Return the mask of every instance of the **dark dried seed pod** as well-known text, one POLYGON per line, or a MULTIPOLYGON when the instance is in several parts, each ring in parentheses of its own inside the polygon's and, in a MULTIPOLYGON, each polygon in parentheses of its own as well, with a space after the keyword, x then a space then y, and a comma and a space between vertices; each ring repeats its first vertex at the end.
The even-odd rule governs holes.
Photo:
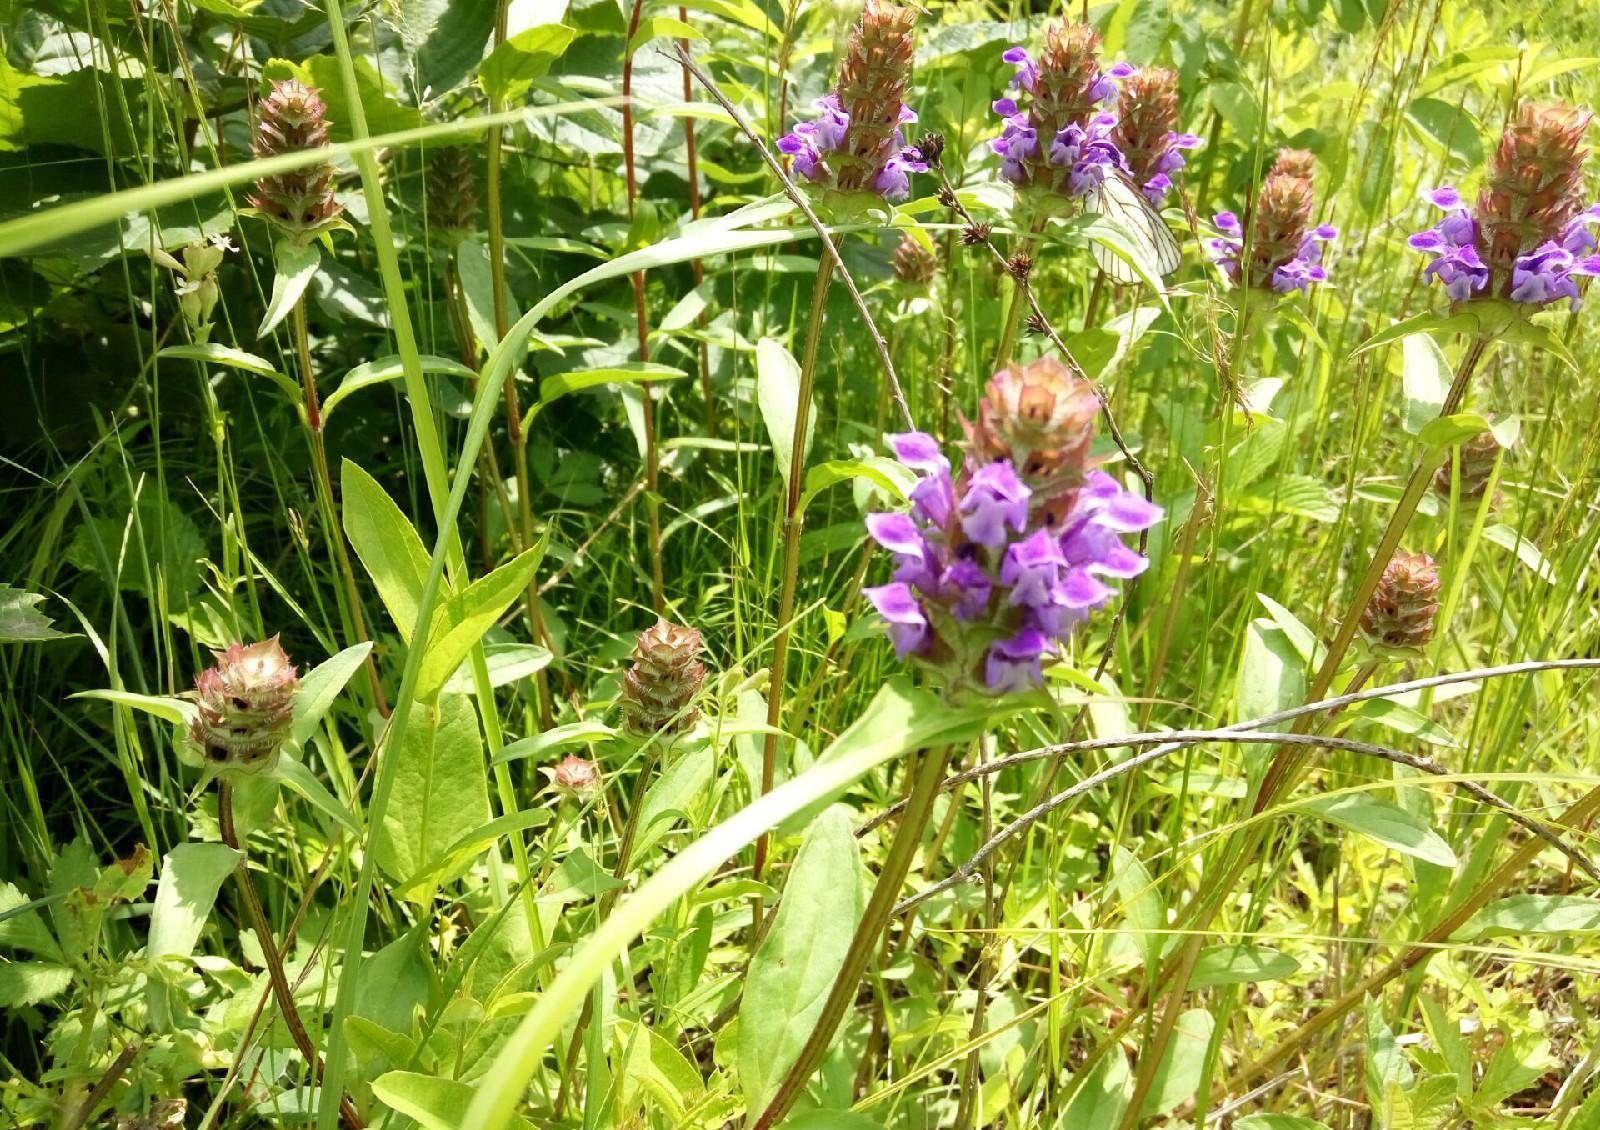
POLYGON ((979 246, 987 243, 992 232, 992 226, 986 223, 975 223, 965 227, 960 238, 963 244, 969 246, 979 246))

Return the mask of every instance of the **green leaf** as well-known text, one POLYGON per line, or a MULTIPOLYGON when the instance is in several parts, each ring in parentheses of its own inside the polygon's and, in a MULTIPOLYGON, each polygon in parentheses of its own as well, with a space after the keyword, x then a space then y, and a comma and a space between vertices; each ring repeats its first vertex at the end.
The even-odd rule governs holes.
POLYGON ((632 362, 594 369, 560 373, 544 378, 540 384, 540 407, 569 394, 605 385, 629 385, 678 379, 688 376, 684 370, 668 365, 649 362, 632 362))
POLYGON ((71 638, 78 633, 64 633, 55 628, 47 617, 34 607, 46 599, 41 595, 28 592, 0 583, 0 642, 19 643, 71 638))
POLYGON ((1477 412, 1463 412, 1447 416, 1435 418, 1420 428, 1416 436, 1425 445, 1432 448, 1444 448, 1461 442, 1489 429, 1489 421, 1477 412))
POLYGON ((81 699, 105 701, 149 714, 172 724, 186 726, 192 723, 197 714, 197 707, 192 701, 169 696, 156 696, 106 689, 98 689, 74 693, 68 697, 74 700, 81 699))
MULTIPOLYGON (((538 645, 512 642, 485 643, 484 648, 490 686, 497 688, 531 677, 551 663, 554 657, 549 650, 538 645)), ((473 693, 475 689, 474 678, 468 666, 462 666, 445 684, 445 691, 456 693, 473 693)))
POLYGON ((1600 899, 1571 895, 1518 894, 1497 900, 1481 910, 1457 932, 1454 941, 1477 941, 1495 937, 1552 934, 1567 935, 1600 933, 1600 899))
POLYGON ((1273 948, 1240 943, 1204 947, 1198 955, 1190 981, 1191 988, 1281 980, 1291 976, 1300 968, 1299 961, 1273 948))
POLYGON ((359 669, 372 649, 371 642, 364 642, 344 649, 305 674, 301 679, 295 698, 292 740, 303 747, 316 732, 321 721, 355 672, 359 669))
POLYGON ((304 400, 301 387, 294 379, 280 371, 267 360, 255 354, 217 343, 194 343, 165 347, 156 355, 161 358, 192 360, 236 369, 269 378, 283 391, 291 403, 298 405, 304 400))
POLYGON ((1455 739, 1447 730, 1418 712, 1400 703, 1384 699, 1372 699, 1353 706, 1345 714, 1346 718, 1364 720, 1435 745, 1452 746, 1456 744, 1455 739))
POLYGON ((613 728, 597 720, 587 720, 559 726, 505 746, 495 758, 496 763, 531 757, 539 757, 557 749, 604 740, 616 734, 613 728))
POLYGON ((1420 97, 1412 100, 1406 111, 1407 117, 1427 137, 1437 144, 1440 151, 1450 154, 1458 164, 1471 168, 1481 165, 1485 156, 1480 125, 1474 117, 1456 104, 1435 98, 1420 97))
POLYGON ((637 1101, 635 1091, 643 1091, 653 1099, 655 1107, 678 1119, 700 1100, 705 1088, 698 1071, 668 1039, 648 1026, 637 1022, 618 1020, 615 1030, 623 1054, 617 1058, 622 1077, 621 1104, 625 1111, 637 1101))
POLYGON ((289 315, 308 287, 320 262, 319 245, 314 242, 301 243, 281 238, 274 247, 274 276, 271 295, 265 314, 256 334, 258 338, 266 336, 289 315))
POLYGON ((1556 584, 1559 578, 1555 569, 1534 544, 1510 527, 1502 523, 1495 523, 1484 528, 1482 535, 1485 540, 1515 554, 1519 561, 1546 582, 1556 584))
POLYGON ((186 959, 192 953, 222 885, 242 859, 241 853, 220 843, 189 842, 177 845, 164 858, 151 916, 144 957, 149 971, 148 1004, 155 1027, 165 1029, 171 1022, 171 1004, 167 981, 161 970, 162 963, 174 959, 186 959))
POLYGON ((1054 1125, 1055 1130, 1118 1130, 1132 1100, 1133 1078, 1121 1047, 1115 1044, 1087 1075, 1073 1076, 1066 1093, 1069 1097, 1054 1125))
POLYGON ((865 908, 853 811, 838 805, 822 813, 810 824, 785 884, 774 923, 749 964, 740 1011, 739 1082, 752 1118, 764 1109, 810 1036, 832 983, 842 967, 849 943, 865 908))
POLYGON ((1235 1130, 1328 1130, 1325 1123, 1301 1116, 1277 1114, 1258 1114, 1241 1118, 1233 1124, 1235 1130))
POLYGON ((640 47, 658 38, 665 38, 695 40, 705 40, 705 36, 691 25, 674 17, 655 15, 642 20, 637 31, 630 41, 628 50, 636 53, 640 47))
POLYGON ((609 891, 621 888, 626 884, 614 876, 597 862, 581 845, 569 852, 537 896, 540 901, 564 904, 596 898, 609 891))
POLYGON ((1458 860, 1450 846, 1420 818, 1397 806, 1363 793, 1342 793, 1329 796, 1308 798, 1295 804, 1293 808, 1322 818, 1373 840, 1400 853, 1443 867, 1453 868, 1458 860))
POLYGON ((436 609, 428 636, 427 649, 417 678, 416 695, 420 701, 429 702, 440 693, 474 647, 512 603, 526 594, 532 577, 542 556, 542 546, 534 546, 488 575, 472 583, 463 592, 450 594, 436 609))
POLYGON ((504 837, 549 823, 552 813, 548 808, 525 809, 497 818, 482 826, 471 830, 456 840, 427 868, 398 885, 394 891, 395 897, 408 898, 449 875, 458 874, 492 844, 504 837))
MULTIPOLYGON (((396 1112, 414 1119, 425 1130, 458 1130, 469 1123, 464 1120, 474 1092, 470 1085, 459 1080, 445 1079, 408 1071, 391 1071, 379 1077, 372 1084, 373 1095, 396 1112)), ((512 1116, 508 1124, 523 1130, 532 1130, 532 1124, 519 1116, 512 1116)))
POLYGON ((1170 1112, 1183 1102, 1194 1097, 1204 1076, 1205 1060, 1214 1029, 1214 1019, 1206 1009, 1196 1008, 1184 1012, 1179 1016, 1163 1058, 1154 1075, 1152 1084, 1141 1111, 1142 1117, 1152 1117, 1170 1112))
POLYGON ((709 789, 715 774, 715 750, 709 742, 702 741, 683 751, 650 786, 641 804, 637 825, 637 836, 631 866, 636 869, 643 861, 645 853, 671 829, 709 789))
POLYGON ((404 880, 421 871, 435 869, 451 844, 465 831, 487 824, 490 818, 485 764, 477 718, 470 700, 466 696, 446 695, 433 704, 419 702, 410 706, 411 717, 401 746, 385 748, 384 756, 395 758, 393 791, 382 824, 373 831, 373 848, 378 865, 395 880, 404 880))
POLYGON ((1404 429, 1415 436, 1438 417, 1453 378, 1447 359, 1434 338, 1425 332, 1406 334, 1401 340, 1403 364, 1402 381, 1405 404, 1402 420, 1404 429))
POLYGON ((802 512, 819 493, 838 483, 857 480, 863 480, 882 490, 893 500, 904 501, 916 478, 898 461, 879 456, 870 456, 863 459, 830 460, 813 466, 806 473, 800 507, 802 512))
MULTIPOLYGON (((337 405, 354 392, 403 376, 403 364, 400 356, 389 356, 359 365, 347 372, 337 389, 324 400, 322 406, 324 419, 329 418, 337 405)), ((470 380, 476 380, 476 371, 457 361, 445 357, 422 355, 420 359, 422 372, 444 374, 470 380)))
POLYGON ((59 995, 71 985, 74 971, 68 966, 54 963, 25 961, 0 962, 0 1007, 14 1008, 42 1003, 59 995))
MULTIPOLYGON (((771 443, 780 477, 787 483, 790 474, 800 397, 801 373, 799 365, 787 348, 773 338, 761 338, 757 344, 757 401, 771 443)), ((814 432, 815 408, 809 403, 805 406, 806 423, 801 444, 802 466, 805 453, 809 452, 814 432)))
POLYGON ((1140 953, 1147 972, 1153 976, 1157 970, 1166 939, 1167 909, 1159 888, 1142 862, 1119 843, 1113 850, 1111 866, 1111 883, 1126 918, 1126 930, 1140 953))
POLYGON ((1403 320, 1375 333, 1351 352, 1352 357, 1416 333, 1441 334, 1477 334, 1480 329, 1479 319, 1472 313, 1445 315, 1434 313, 1424 313, 1403 320))
POLYGON ((1236 712, 1240 721, 1263 716, 1299 705, 1304 701, 1305 683, 1305 665, 1289 636, 1271 620, 1255 619, 1247 628, 1236 684, 1236 712))
POLYGON ((479 66, 479 79, 487 94, 503 103, 514 102, 531 87, 533 81, 545 75, 554 61, 564 53, 576 34, 573 29, 560 24, 542 24, 525 29, 497 46, 479 66))
POLYGON ((343 526, 353 548, 367 571, 402 638, 408 642, 415 624, 429 561, 428 552, 410 522, 381 486, 357 464, 345 459, 342 466, 343 526))

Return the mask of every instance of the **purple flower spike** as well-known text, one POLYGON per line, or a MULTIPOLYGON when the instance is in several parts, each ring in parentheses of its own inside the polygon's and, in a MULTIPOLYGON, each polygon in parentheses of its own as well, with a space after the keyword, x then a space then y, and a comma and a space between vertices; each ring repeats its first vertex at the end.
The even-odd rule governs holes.
POLYGON ((893 433, 886 437, 897 459, 910 469, 923 473, 929 473, 941 470, 949 471, 950 465, 935 438, 923 432, 893 433))
POLYGON ((1028 607, 1044 607, 1054 603, 1054 594, 1061 571, 1066 564, 1058 539, 1049 529, 1040 528, 1023 540, 1012 544, 1003 558, 1000 573, 1001 583, 1012 587, 1007 601, 1013 605, 1028 607))
POLYGON ((910 586, 904 583, 896 582, 881 586, 863 588, 862 592, 888 624, 889 635, 898 657, 902 660, 920 648, 928 637, 929 623, 910 586))
POLYGON ((1033 91, 1038 72, 1036 66, 1024 46, 1013 46, 1002 53, 1002 59, 1017 68, 1010 84, 1028 92, 1033 91))
POLYGON ((962 527, 968 538, 981 545, 996 549, 1004 547, 1007 541, 1006 527, 1020 532, 1027 526, 1030 492, 1017 477, 1009 462, 990 463, 973 475, 959 504, 962 527))
POLYGON ((964 557, 957 560, 946 569, 940 583, 941 590, 952 601, 952 612, 956 619, 965 622, 975 621, 987 613, 993 589, 993 581, 985 570, 974 560, 964 557))

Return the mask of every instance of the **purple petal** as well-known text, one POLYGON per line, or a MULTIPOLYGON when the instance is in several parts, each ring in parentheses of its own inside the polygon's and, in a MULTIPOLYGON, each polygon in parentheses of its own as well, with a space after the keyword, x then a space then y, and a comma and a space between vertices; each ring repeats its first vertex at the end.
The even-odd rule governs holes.
POLYGON ((1432 190, 1424 194, 1426 199, 1441 209, 1454 209, 1462 206, 1462 199, 1457 189, 1453 186, 1446 185, 1432 190))

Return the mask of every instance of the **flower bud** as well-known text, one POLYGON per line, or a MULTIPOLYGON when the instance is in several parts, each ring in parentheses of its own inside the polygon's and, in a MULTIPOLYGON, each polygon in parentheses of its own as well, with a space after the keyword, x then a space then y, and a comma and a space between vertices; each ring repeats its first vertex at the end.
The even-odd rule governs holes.
POLYGON ((1434 636, 1439 605, 1437 598, 1441 587, 1438 568, 1432 557, 1425 553, 1409 554, 1400 550, 1387 565, 1376 589, 1361 616, 1360 627, 1374 648, 1405 653, 1420 652, 1434 636))
POLYGON ((920 241, 909 233, 902 236, 891 262, 893 272, 898 281, 925 290, 934 280, 938 267, 938 257, 920 241))
POLYGON ((159 248, 152 251, 152 258, 178 275, 173 287, 181 314, 195 341, 205 342, 209 337, 212 325, 211 317, 220 294, 215 274, 227 251, 235 250, 231 240, 223 235, 213 235, 206 240, 189 243, 175 256, 159 248))
MULTIPOLYGON (((1459 486, 1461 499, 1476 501, 1483 497, 1500 455, 1502 447, 1492 431, 1486 429, 1462 443, 1459 449, 1459 486)), ((1436 493, 1447 499, 1450 495, 1454 477, 1455 459, 1447 459, 1436 472, 1433 484, 1436 493)))
POLYGON ((429 222, 445 232, 454 234, 471 232, 477 228, 479 200, 475 174, 475 163, 473 151, 464 146, 448 146, 429 153, 426 182, 429 222))
POLYGON ((194 693, 198 708, 190 730, 191 736, 204 750, 208 760, 229 769, 255 771, 270 767, 291 732, 298 681, 296 670, 275 637, 250 645, 235 643, 214 654, 217 664, 198 675, 194 693))
POLYGON ((599 771, 594 762, 576 755, 568 755, 553 767, 543 767, 541 770, 556 789, 572 793, 585 793, 599 786, 600 780, 599 771))
POLYGON ((1006 460, 1016 469, 1020 479, 1042 502, 1080 484, 1093 463, 1088 456, 1100 403, 1091 383, 1074 376, 1058 359, 1048 354, 1025 366, 1013 362, 993 375, 980 402, 977 423, 967 425, 968 450, 974 461, 980 464, 1006 460))
POLYGON ((639 634, 632 663, 624 678, 621 698, 625 727, 633 733, 647 736, 659 732, 678 733, 688 729, 698 717, 698 711, 692 705, 706 677, 705 666, 697 659, 703 648, 701 635, 696 629, 675 625, 661 617, 655 625, 639 634))
MULTIPOLYGON (((334 196, 334 168, 330 163, 321 162, 305 167, 260 178, 247 198, 249 205, 293 238, 308 239, 332 225, 344 211, 334 196)), ((252 148, 255 157, 264 158, 328 146, 327 108, 316 89, 293 79, 277 82, 259 105, 259 122, 252 148)))

